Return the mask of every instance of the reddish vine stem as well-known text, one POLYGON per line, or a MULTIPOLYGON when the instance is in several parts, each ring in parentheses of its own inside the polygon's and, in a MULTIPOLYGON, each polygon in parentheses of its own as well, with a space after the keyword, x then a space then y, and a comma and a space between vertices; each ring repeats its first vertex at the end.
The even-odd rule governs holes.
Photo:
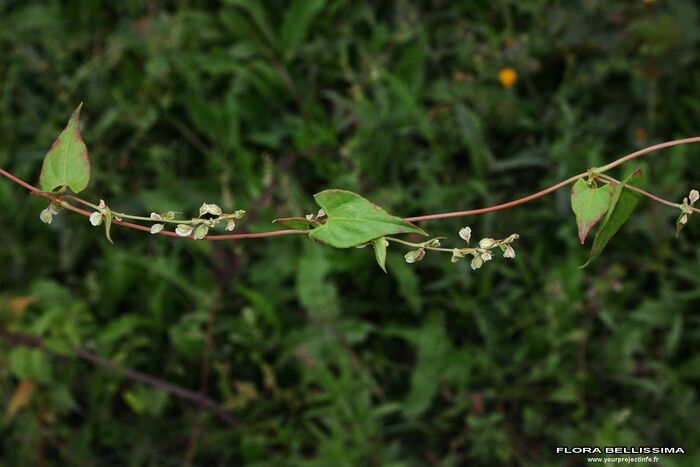
MULTIPOLYGON (((517 206, 537 199, 566 186, 581 178, 588 176, 588 171, 570 177, 547 188, 527 196, 508 202, 496 205, 472 210, 441 213, 404 218, 405 221, 413 222, 458 217, 464 217, 502 210, 517 206)), ((595 169, 595 173, 601 173, 648 153, 674 146, 700 142, 700 136, 669 141, 650 146, 626 155, 610 163, 595 169)), ((259 238, 309 233, 305 230, 277 230, 242 234, 207 235, 204 240, 214 241, 259 238)), ((0 168, 0 174, 29 190, 33 193, 51 199, 55 199, 54 195, 43 192, 36 187, 26 182, 4 170, 0 168)), ((142 231, 151 232, 149 227, 122 221, 113 220, 113 223, 142 231)), ((91 212, 84 210, 62 200, 62 207, 85 216, 89 216, 91 212)), ((157 234, 180 238, 176 233, 163 230, 157 234)), ((84 201, 79 198, 72 196, 75 200, 84 201)))

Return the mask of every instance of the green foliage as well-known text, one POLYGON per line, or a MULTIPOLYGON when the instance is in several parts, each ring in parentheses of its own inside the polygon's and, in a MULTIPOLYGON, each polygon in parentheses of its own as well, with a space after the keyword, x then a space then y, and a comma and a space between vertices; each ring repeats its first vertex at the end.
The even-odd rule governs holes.
POLYGON ((41 169, 40 180, 40 188, 45 191, 51 191, 57 188, 64 189, 68 186, 75 194, 83 191, 88 185, 91 170, 87 147, 83 141, 80 131, 80 116, 81 104, 72 114, 65 128, 59 135, 46 155, 41 169))
MULTIPOLYGON (((338 250, 309 242, 304 235, 225 243, 162 238, 113 226, 114 246, 81 218, 62 212, 47 227, 36 218, 47 203, 14 184, 0 181, 0 328, 42 337, 63 357, 12 357, 18 346, 0 341, 0 449, 3 465, 183 465, 195 429, 202 428, 192 454, 192 465, 309 466, 542 466, 579 465, 581 459, 554 454, 555 446, 588 444, 685 446, 686 456, 664 456, 662 466, 700 466, 698 381, 700 373, 698 213, 692 214, 679 240, 672 235, 678 210, 642 202, 596 261, 579 271, 588 253, 580 244, 567 190, 500 213, 419 224, 457 244, 461 227, 498 238, 517 231, 520 249, 514 261, 492 261, 475 273, 468 264, 428 254, 419 265, 407 265, 397 244, 387 248, 388 275, 381 273, 369 248, 338 250), (118 372, 87 364, 69 352, 75 346, 213 398, 242 423, 231 429, 197 406, 158 393, 118 372), (10 419, 4 416, 14 396, 33 384, 36 388, 10 419), (208 362, 208 388, 201 389, 208 362)), ((695 134, 700 116, 700 10, 695 0, 610 2, 547 2, 531 0, 488 2, 326 2, 317 10, 314 2, 192 1, 182 2, 25 2, 0 0, 0 167, 30 182, 35 181, 48 145, 65 125, 66 110, 83 100, 82 131, 94 163, 88 199, 105 198, 113 212, 197 212, 202 201, 215 202, 226 212, 249 208, 237 229, 253 232, 271 229, 270 219, 298 216, 318 210, 311 195, 326 186, 357 192, 401 217, 492 205, 526 195, 649 144, 695 134), (506 66, 516 70, 518 79, 510 89, 499 84, 498 71, 506 66)), ((646 190, 678 203, 700 180, 697 146, 684 146, 651 156, 646 190)))
POLYGON ((337 248, 348 248, 366 243, 383 236, 396 234, 411 233, 427 236, 426 232, 420 228, 395 216, 389 214, 383 209, 355 193, 344 190, 331 189, 315 194, 314 198, 327 215, 327 221, 309 233, 309 237, 337 248))
POLYGON ((607 244, 628 219, 635 208, 641 196, 637 193, 625 188, 627 184, 638 188, 644 185, 644 175, 642 171, 637 169, 621 183, 615 186, 612 198, 604 220, 596 233, 587 262, 581 267, 585 267, 598 257, 607 244))
POLYGON ((591 230, 607 212, 612 202, 614 187, 610 185, 606 185, 596 188, 591 186, 583 179, 578 179, 572 188, 571 195, 571 205, 576 218, 580 242, 584 244, 586 237, 591 230))

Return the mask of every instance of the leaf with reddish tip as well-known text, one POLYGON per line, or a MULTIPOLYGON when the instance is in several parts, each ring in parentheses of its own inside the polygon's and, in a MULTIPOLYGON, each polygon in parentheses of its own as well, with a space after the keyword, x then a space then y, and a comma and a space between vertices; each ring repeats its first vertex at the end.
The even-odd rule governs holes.
POLYGON ((336 189, 329 189, 316 194, 314 198, 327 215, 327 220, 309 233, 309 237, 337 248, 347 248, 363 244, 387 235, 406 233, 414 233, 427 236, 426 232, 413 224, 390 214, 380 207, 372 203, 358 194, 348 191, 336 189))
POLYGON ((576 217, 580 242, 583 244, 589 232, 600 220, 608 210, 612 202, 614 189, 611 185, 607 185, 597 188, 590 187, 583 179, 579 179, 572 188, 571 195, 571 205, 576 217))
POLYGON ((80 117, 81 103, 71 116, 67 125, 55 141, 44 158, 40 176, 40 188, 44 191, 52 191, 56 189, 68 187, 75 193, 79 193, 87 187, 90 177, 91 168, 87 149, 80 132, 80 117))
POLYGON ((579 268, 584 268, 597 258, 610 240, 628 219, 635 208, 642 195, 629 189, 625 189, 627 185, 638 187, 642 186, 645 180, 644 174, 640 169, 636 169, 631 175, 621 183, 614 186, 613 199, 603 222, 597 231, 589 255, 588 261, 579 268))

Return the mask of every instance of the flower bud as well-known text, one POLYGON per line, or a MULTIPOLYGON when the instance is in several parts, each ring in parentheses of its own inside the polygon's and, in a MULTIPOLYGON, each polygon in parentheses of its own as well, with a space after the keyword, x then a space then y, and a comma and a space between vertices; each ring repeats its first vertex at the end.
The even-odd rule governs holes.
POLYGON ((154 224, 151 226, 150 233, 152 234, 156 234, 163 230, 164 226, 163 224, 154 224))
POLYGON ((471 236, 471 228, 469 227, 465 227, 459 230, 459 236, 469 244, 471 236))
POLYGON ((190 235, 191 234, 193 229, 190 225, 184 224, 178 224, 175 231, 178 236, 186 237, 190 235))
POLYGON ((98 211, 94 211, 89 217, 89 222, 94 226, 99 226, 102 222, 102 213, 98 211))
POLYGON ((481 256, 479 255, 474 255, 474 256, 471 262, 471 267, 474 271, 475 270, 479 268, 483 265, 483 261, 481 256))
POLYGON ((460 260, 464 257, 464 253, 460 250, 455 248, 454 250, 453 248, 451 262, 455 263, 456 262, 460 260))
POLYGON ((229 219, 225 228, 226 231, 233 231, 235 228, 235 221, 232 219, 229 219))
POLYGON ((199 213, 200 217, 206 214, 210 214, 215 216, 219 216, 223 213, 222 212, 221 208, 217 205, 215 204, 211 204, 203 203, 199 210, 199 213))
POLYGON ((408 263, 413 263, 422 260, 425 255, 425 251, 422 247, 420 249, 412 251, 409 252, 404 255, 405 261, 408 263))
POLYGON ((505 258, 515 258, 515 252, 512 246, 510 245, 506 245, 503 256, 505 258))
POLYGON ((203 224, 198 227, 197 228, 194 232, 193 238, 196 240, 200 240, 204 238, 207 235, 209 228, 208 226, 203 224))
POLYGON ((153 212, 150 215, 150 219, 157 220, 162 220, 162 216, 160 214, 153 212))
POLYGON ((488 249, 492 247, 496 244, 495 240, 491 238, 482 238, 479 243, 479 247, 483 249, 488 249))
POLYGON ((698 190, 691 190, 689 194, 690 203, 691 205, 695 203, 700 197, 700 192, 699 194, 698 190))
POLYGON ((39 217, 42 222, 47 224, 51 224, 53 215, 49 206, 43 210, 41 212, 39 217))

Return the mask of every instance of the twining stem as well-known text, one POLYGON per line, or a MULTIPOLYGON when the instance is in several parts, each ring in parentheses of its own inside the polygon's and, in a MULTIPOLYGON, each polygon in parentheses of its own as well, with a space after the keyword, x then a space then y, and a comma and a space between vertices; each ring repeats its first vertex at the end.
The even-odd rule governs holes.
POLYGON ((425 244, 430 242, 414 243, 410 242, 393 237, 383 237, 388 241, 399 243, 404 245, 409 246, 416 248, 422 248, 428 250, 445 252, 452 253, 454 249, 438 247, 432 247, 425 244))
MULTIPOLYGON (((641 189, 632 185, 626 184, 625 188, 638 193, 651 199, 659 203, 675 208, 680 208, 682 204, 672 202, 641 189)), ((605 174, 600 174, 599 178, 603 180, 604 182, 614 184, 618 184, 623 183, 618 180, 612 177, 605 174)), ((695 212, 700 212, 700 209, 693 207, 689 207, 695 212)))
MULTIPOLYGON (((414 222, 456 217, 464 217, 502 210, 517 206, 529 202, 553 192, 589 175, 591 171, 586 171, 570 177, 547 188, 527 196, 508 202, 496 205, 472 210, 441 213, 403 218, 405 221, 414 222)), ((700 142, 700 136, 674 140, 661 143, 633 152, 594 170, 599 175, 624 163, 651 152, 674 146, 700 142)), ((291 229, 241 234, 208 235, 203 239, 211 241, 269 237, 296 234, 306 234, 309 230, 295 230, 291 229)), ((54 195, 42 192, 37 188, 4 170, 0 168, 0 174, 36 194, 52 199, 54 195)), ((627 188, 632 189, 661 203, 674 207, 679 205, 670 202, 628 185, 627 188)), ((113 220, 113 223, 127 227, 150 232, 149 227, 122 221, 113 220)), ((63 201, 60 204, 67 209, 86 216, 93 214, 63 201)), ((118 216, 136 220, 154 222, 153 219, 116 213, 118 216)), ((95 205, 79 198, 71 195, 70 199, 95 209, 95 205)), ((163 230, 157 234, 180 238, 192 238, 190 237, 180 237, 174 232, 163 230)), ((187 223, 187 221, 178 223, 187 223)))

